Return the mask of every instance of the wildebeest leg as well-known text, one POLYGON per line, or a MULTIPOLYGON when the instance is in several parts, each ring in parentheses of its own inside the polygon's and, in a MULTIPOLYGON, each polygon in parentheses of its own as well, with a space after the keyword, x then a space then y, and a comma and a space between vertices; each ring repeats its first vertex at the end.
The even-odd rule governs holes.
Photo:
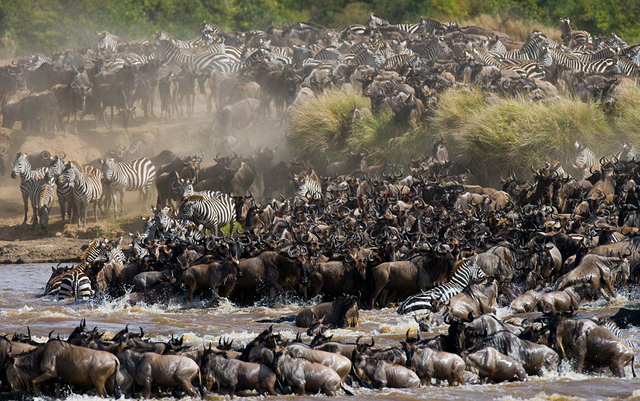
POLYGON ((110 119, 109 130, 111 133, 113 126, 114 111, 114 107, 112 104, 110 107, 110 119))
POLYGON ((610 369, 613 375, 623 378, 626 377, 624 366, 624 365, 621 360, 616 360, 611 362, 610 369))
POLYGON ((184 379, 180 379, 179 382, 181 388, 188 394, 192 397, 196 397, 198 394, 198 392, 195 387, 194 388, 190 381, 184 379))
POLYGON ((609 296, 606 292, 604 288, 605 287, 600 286, 598 289, 598 290, 603 296, 607 301, 610 301, 610 297, 609 296))
POLYGON ((606 282, 607 287, 611 293, 613 297, 613 298, 617 298, 617 296, 615 292, 612 284, 611 279, 605 279, 605 284, 606 282))
POLYGON ((586 356, 586 349, 582 349, 578 355, 577 358, 576 370, 578 373, 582 373, 583 371, 584 363, 586 356))

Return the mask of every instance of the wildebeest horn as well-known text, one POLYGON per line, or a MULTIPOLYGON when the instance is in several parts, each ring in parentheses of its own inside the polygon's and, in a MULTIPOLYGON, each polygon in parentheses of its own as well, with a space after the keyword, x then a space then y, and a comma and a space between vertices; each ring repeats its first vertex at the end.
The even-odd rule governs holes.
POLYGON ((43 159, 47 160, 51 158, 51 155, 49 151, 45 150, 43 150, 40 154, 43 159))
POLYGON ((371 344, 368 346, 372 348, 372 346, 373 348, 375 344, 375 340, 372 336, 371 339, 371 344))

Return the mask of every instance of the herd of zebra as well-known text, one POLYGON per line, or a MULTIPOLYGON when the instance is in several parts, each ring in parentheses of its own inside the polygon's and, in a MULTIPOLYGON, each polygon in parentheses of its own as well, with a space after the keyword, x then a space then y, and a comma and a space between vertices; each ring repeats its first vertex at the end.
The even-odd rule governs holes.
POLYGON ((340 29, 328 29, 309 22, 302 22, 279 29, 272 26, 265 31, 224 32, 210 22, 202 23, 198 37, 181 41, 165 31, 157 31, 153 39, 125 41, 106 31, 100 32, 97 48, 71 49, 48 56, 37 54, 22 57, 0 69, 0 103, 3 107, 3 126, 11 129, 17 120, 30 129, 61 127, 62 117, 74 116, 93 113, 112 128, 114 107, 119 110, 126 129, 137 104, 146 117, 153 115, 156 92, 160 101, 161 117, 193 115, 197 89, 205 96, 208 112, 216 111, 212 129, 219 137, 268 117, 275 106, 278 118, 283 118, 286 107, 296 107, 331 87, 360 89, 371 101, 371 113, 388 106, 399 120, 411 122, 428 117, 437 105, 437 93, 448 88, 475 85, 487 91, 504 95, 526 94, 537 100, 555 100, 562 94, 579 94, 584 99, 597 99, 610 106, 616 85, 632 84, 640 74, 638 45, 630 45, 614 34, 592 38, 587 32, 572 30, 568 19, 562 20, 562 42, 556 42, 538 31, 532 32, 525 42, 514 41, 503 33, 475 26, 464 27, 427 18, 412 24, 394 24, 372 14, 365 25, 354 24, 340 29), (106 121, 106 107, 111 107, 111 126, 106 121), (48 123, 57 112, 57 122, 48 123))
POLYGON ((47 227, 50 212, 54 202, 54 193, 58 195, 63 223, 67 214, 70 222, 72 213, 80 226, 85 227, 89 205, 93 205, 95 220, 98 220, 98 203, 102 200, 106 214, 112 200, 114 211, 114 216, 118 218, 118 201, 122 212, 124 206, 123 199, 125 190, 130 191, 138 190, 144 195, 143 204, 145 204, 155 179, 155 167, 149 159, 143 158, 125 162, 116 162, 114 158, 100 159, 100 167, 92 165, 83 166, 75 160, 65 161, 59 156, 50 157, 50 166, 33 170, 26 153, 18 153, 13 163, 11 178, 20 178, 20 188, 24 205, 24 217, 23 224, 27 223, 29 201, 31 201, 33 212, 31 221, 34 227, 39 223, 43 228, 47 227))

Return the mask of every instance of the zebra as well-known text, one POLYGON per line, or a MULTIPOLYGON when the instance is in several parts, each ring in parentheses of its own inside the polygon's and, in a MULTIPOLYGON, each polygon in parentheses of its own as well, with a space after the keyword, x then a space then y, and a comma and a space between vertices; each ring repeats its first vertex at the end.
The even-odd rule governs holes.
MULTIPOLYGON (((546 36, 539 31, 533 31, 526 40, 521 49, 512 51, 495 51, 490 52, 494 57, 501 58, 536 60, 540 57, 542 50, 545 45, 552 48, 556 47, 546 36)), ((501 43, 499 39, 497 43, 501 43)))
POLYGON ((167 32, 160 30, 156 31, 155 38, 155 42, 158 46, 161 42, 166 41, 170 43, 176 47, 180 49, 188 49, 196 47, 200 45, 203 41, 202 35, 186 41, 177 39, 167 32))
POLYGON ((453 56, 453 52, 449 46, 442 40, 438 38, 434 38, 426 44, 424 48, 420 51, 419 55, 422 60, 432 60, 449 59, 453 56))
POLYGON ((71 299, 84 301, 90 299, 95 293, 90 279, 84 271, 80 271, 76 269, 72 269, 69 273, 64 275, 60 282, 59 290, 57 293, 57 299, 71 299))
POLYGON ((370 18, 368 22, 364 25, 368 28, 373 28, 373 29, 381 27, 389 26, 390 22, 387 20, 383 18, 377 16, 372 13, 370 13, 370 18))
POLYGON ((619 49, 610 47, 607 47, 600 50, 594 52, 590 52, 582 55, 576 55, 580 60, 585 63, 592 62, 599 60, 608 59, 616 57, 619 53, 619 49))
POLYGON ((46 229, 48 224, 49 213, 53 205, 55 197, 56 191, 55 178, 47 172, 43 180, 43 183, 34 187, 34 189, 30 194, 30 198, 33 208, 33 216, 32 223, 35 227, 40 221, 41 228, 46 229))
POLYGON ((44 177, 49 168, 45 167, 36 170, 32 170, 26 153, 18 153, 16 158, 14 161, 11 176, 14 179, 20 176, 21 183, 20 184, 20 188, 23 200, 24 208, 24 219, 22 224, 27 224, 28 210, 28 205, 31 195, 36 189, 36 188, 44 183, 44 177))
POLYGON ((93 203, 95 220, 97 223, 97 210, 98 202, 102 195, 103 191, 102 180, 103 176, 101 171, 92 166, 88 166, 83 169, 77 162, 71 161, 66 163, 62 175, 62 183, 68 185, 72 188, 74 201, 78 209, 78 224, 83 227, 86 225, 87 211, 89 205, 93 203))
POLYGON ((561 37, 566 45, 573 43, 574 45, 591 44, 592 42, 592 38, 589 32, 583 30, 577 31, 573 31, 570 25, 570 19, 560 19, 562 32, 561 37))
POLYGON ((111 53, 115 53, 118 51, 118 47, 122 44, 122 41, 116 36, 112 34, 107 31, 103 31, 97 33, 100 37, 97 48, 99 52, 106 51, 111 53))
POLYGON ((199 191, 195 192, 193 184, 193 180, 187 179, 188 180, 183 180, 182 185, 183 186, 182 199, 184 199, 194 194, 201 195, 208 198, 216 198, 223 194, 219 191, 207 190, 199 191))
POLYGON ((152 162, 147 158, 144 157, 126 162, 116 162, 114 158, 110 158, 105 160, 101 160, 101 164, 102 172, 109 188, 111 189, 111 194, 114 207, 114 216, 118 218, 118 194, 119 196, 120 210, 125 213, 124 202, 124 191, 140 191, 143 198, 143 205, 147 205, 147 199, 149 195, 156 177, 156 169, 152 162))
MULTIPOLYGON (((298 179, 296 176, 296 181, 299 185, 296 195, 304 197, 311 200, 318 200, 323 198, 323 193, 322 186, 316 177, 312 178, 311 175, 307 175, 302 179, 298 179)), ((315 176, 315 172, 311 174, 315 176)))
POLYGON ((636 63, 629 59, 625 57, 618 57, 618 65, 621 71, 620 70, 621 75, 632 77, 640 77, 640 67, 636 63))
POLYGON ((72 211, 76 212, 73 194, 73 190, 70 185, 62 183, 61 176, 65 166, 62 158, 55 156, 51 160, 49 168, 49 174, 57 180, 56 192, 58 197, 61 213, 62 222, 64 225, 65 219, 65 213, 67 213, 70 222, 72 219, 72 211))
POLYGON ((454 296, 460 293, 473 282, 482 280, 487 276, 477 263, 477 255, 475 260, 466 259, 460 265, 450 280, 446 283, 430 290, 419 293, 409 297, 398 307, 397 314, 404 314, 423 309, 430 310, 435 303, 440 304, 445 303, 454 296))
POLYGON ((586 74, 606 74, 612 67, 616 67, 618 63, 618 58, 598 60, 590 62, 584 62, 576 56, 570 55, 556 49, 546 48, 546 50, 541 56, 542 61, 541 63, 544 67, 555 68, 559 66, 572 70, 584 72, 586 74))
POLYGON ((197 225, 202 224, 203 228, 208 228, 217 234, 220 227, 230 223, 231 231, 236 220, 236 207, 233 198, 225 194, 213 199, 196 194, 185 198, 179 209, 178 217, 187 219, 192 221, 197 225))
POLYGON ((613 334, 620 339, 625 342, 633 349, 640 348, 640 344, 625 337, 622 333, 620 329, 615 322, 609 319, 599 321, 599 325, 609 330, 613 334))

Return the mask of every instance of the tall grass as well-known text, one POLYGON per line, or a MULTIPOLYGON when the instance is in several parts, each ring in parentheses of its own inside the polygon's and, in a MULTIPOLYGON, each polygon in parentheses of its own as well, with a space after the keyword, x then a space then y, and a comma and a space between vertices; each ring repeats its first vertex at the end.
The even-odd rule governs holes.
POLYGON ((621 142, 628 141, 640 147, 640 89, 633 87, 621 87, 616 94, 617 107, 615 116, 608 117, 599 104, 571 98, 564 98, 551 102, 535 102, 526 97, 488 99, 484 93, 477 89, 450 90, 439 94, 437 111, 426 122, 411 126, 395 119, 391 110, 383 109, 379 115, 365 116, 351 124, 352 108, 365 106, 369 101, 356 92, 331 91, 298 109, 292 115, 289 140, 293 147, 312 160, 325 162, 343 159, 350 150, 369 149, 372 160, 386 159, 397 162, 421 155, 430 155, 433 138, 441 134, 447 139, 450 158, 476 172, 481 180, 495 183, 495 179, 512 171, 525 177, 529 174, 531 165, 538 167, 547 161, 558 160, 569 170, 574 156, 574 142, 586 143, 598 155, 609 154, 619 148, 621 142))
POLYGON ((557 41, 561 41, 561 33, 559 26, 555 27, 542 24, 542 23, 526 19, 519 18, 503 14, 489 15, 491 14, 482 14, 462 22, 461 26, 473 25, 481 27, 488 30, 499 31, 505 34, 514 41, 525 41, 528 36, 535 30, 541 31, 550 39, 557 41))

